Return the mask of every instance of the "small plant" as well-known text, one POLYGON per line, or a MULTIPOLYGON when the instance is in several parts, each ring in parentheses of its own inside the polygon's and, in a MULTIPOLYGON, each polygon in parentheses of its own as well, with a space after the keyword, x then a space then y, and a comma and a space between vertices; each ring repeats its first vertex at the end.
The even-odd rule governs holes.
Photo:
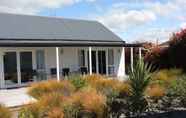
POLYGON ((76 90, 78 90, 86 86, 87 86, 87 82, 86 81, 82 76, 78 75, 76 76, 74 76, 70 77, 70 82, 75 86, 76 90))
POLYGON ((68 96, 74 92, 75 90, 75 88, 69 81, 65 80, 58 82, 59 81, 50 80, 49 81, 39 82, 41 83, 36 83, 31 86, 28 91, 28 94, 37 99, 38 99, 45 95, 49 94, 53 92, 64 95, 64 96, 68 96))
POLYGON ((18 118, 34 118, 33 114, 32 114, 31 110, 30 110, 27 108, 22 108, 20 112, 19 113, 18 118))
POLYGON ((7 108, 0 104, 0 118, 11 118, 11 113, 7 108))
POLYGON ((130 71, 129 77, 131 90, 130 89, 131 94, 129 98, 130 106, 129 104, 130 108, 130 111, 135 114, 138 115, 139 115, 143 112, 148 108, 148 104, 145 97, 145 92, 149 84, 151 79, 151 75, 150 70, 151 72, 151 66, 150 66, 146 64, 141 60, 137 62, 134 66, 133 70, 130 71))

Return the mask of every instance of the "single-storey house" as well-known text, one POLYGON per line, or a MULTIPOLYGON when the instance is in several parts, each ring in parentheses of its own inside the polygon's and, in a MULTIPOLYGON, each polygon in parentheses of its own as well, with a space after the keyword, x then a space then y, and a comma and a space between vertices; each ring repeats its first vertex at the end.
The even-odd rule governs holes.
MULTIPOLYGON (((20 15, 12 14, 0 13, 0 88, 5 88, 18 87, 27 85, 32 82, 44 80, 52 78, 59 80, 68 75, 72 73, 89 74, 95 73, 110 76, 115 76, 121 79, 125 76, 125 47, 131 47, 131 68, 133 64, 133 56, 132 51, 134 47, 139 46, 134 44, 127 44, 119 37, 100 23, 96 21, 79 20, 51 17, 20 15)), ((139 57, 141 57, 141 50, 139 47, 139 57)))

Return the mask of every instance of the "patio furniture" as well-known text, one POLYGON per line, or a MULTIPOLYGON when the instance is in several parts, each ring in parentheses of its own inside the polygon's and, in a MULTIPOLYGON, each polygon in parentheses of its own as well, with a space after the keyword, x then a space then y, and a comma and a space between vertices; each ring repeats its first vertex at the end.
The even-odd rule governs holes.
POLYGON ((32 76, 37 76, 37 70, 34 70, 33 68, 32 72, 32 76))
POLYGON ((69 76, 70 69, 68 68, 63 68, 62 71, 64 77, 67 76, 69 76))
POLYGON ((52 75, 56 75, 57 73, 57 69, 55 68, 51 68, 50 71, 51 76, 52 75))
POLYGON ((80 67, 80 71, 82 75, 89 73, 88 72, 88 71, 87 67, 80 67))

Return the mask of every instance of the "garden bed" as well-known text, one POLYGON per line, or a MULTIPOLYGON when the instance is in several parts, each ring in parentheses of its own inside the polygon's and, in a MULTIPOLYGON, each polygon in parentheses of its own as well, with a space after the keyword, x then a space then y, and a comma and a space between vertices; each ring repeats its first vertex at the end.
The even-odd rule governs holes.
POLYGON ((18 118, 85 118, 119 118, 119 116, 125 116, 128 118, 178 118, 182 118, 186 117, 186 76, 182 71, 178 69, 162 70, 152 73, 148 66, 141 62, 136 64, 133 71, 131 71, 129 75, 129 79, 125 81, 121 81, 113 79, 108 79, 107 77, 99 75, 76 76, 70 77, 66 80, 57 81, 53 80, 45 81, 39 83, 35 83, 28 89, 28 94, 37 100, 29 105, 22 108, 19 112, 18 118))

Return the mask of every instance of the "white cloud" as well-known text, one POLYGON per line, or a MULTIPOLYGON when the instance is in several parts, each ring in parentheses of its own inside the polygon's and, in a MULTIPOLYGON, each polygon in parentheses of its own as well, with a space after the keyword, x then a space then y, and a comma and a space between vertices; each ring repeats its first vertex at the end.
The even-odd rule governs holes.
POLYGON ((167 41, 169 39, 173 32, 174 32, 178 29, 171 28, 173 29, 159 28, 149 28, 148 30, 148 28, 144 31, 142 31, 136 34, 133 38, 135 38, 132 40, 136 41, 134 40, 139 40, 150 41, 156 43, 158 40, 158 43, 161 43, 167 41))
POLYGON ((150 9, 155 13, 159 15, 164 16, 168 15, 173 12, 177 10, 179 10, 179 6, 176 4, 178 3, 172 2, 165 3, 163 4, 159 2, 155 2, 157 3, 151 3, 153 4, 149 5, 150 8, 148 9, 150 9))
POLYGON ((53 9, 53 8, 57 8, 65 6, 72 5, 79 2, 93 2, 96 0, 0 0, 0 12, 16 13, 27 14, 35 14, 46 8, 53 9))
POLYGON ((99 16, 96 17, 97 21, 98 20, 107 26, 114 30, 118 32, 123 32, 123 31, 128 29, 130 26, 130 28, 133 27, 145 24, 149 22, 149 21, 153 21, 156 20, 156 17, 154 13, 150 11, 146 10, 143 10, 139 11, 135 10, 125 11, 127 10, 120 8, 121 9, 117 9, 113 8, 114 9, 110 9, 106 14, 99 16))
MULTIPOLYGON (((173 0, 165 2, 154 1, 148 0, 136 0, 136 2, 127 2, 129 3, 123 2, 115 4, 105 12, 103 12, 103 14, 97 16, 96 19, 98 20, 114 31, 122 36, 127 32, 130 33, 126 35, 131 35, 130 32, 134 29, 136 29, 142 27, 146 30, 144 31, 137 31, 140 33, 133 34, 129 37, 128 41, 141 40, 154 41, 159 38, 160 42, 170 39, 169 38, 173 31, 179 30, 177 26, 172 26, 172 28, 167 28, 165 27, 163 28, 159 26, 160 21, 158 21, 164 17, 167 20, 177 20, 176 17, 178 18, 179 14, 181 19, 183 16, 184 11, 186 11, 186 1, 182 0, 173 0), (148 25, 148 23, 153 23, 151 22, 157 23, 157 26, 153 25, 152 24, 152 28, 156 26, 155 30, 151 30, 148 25)), ((185 22, 181 27, 186 26, 185 22)), ((125 37, 122 38, 126 39, 125 37)))
POLYGON ((180 28, 185 29, 186 27, 186 22, 184 22, 180 24, 180 28))

